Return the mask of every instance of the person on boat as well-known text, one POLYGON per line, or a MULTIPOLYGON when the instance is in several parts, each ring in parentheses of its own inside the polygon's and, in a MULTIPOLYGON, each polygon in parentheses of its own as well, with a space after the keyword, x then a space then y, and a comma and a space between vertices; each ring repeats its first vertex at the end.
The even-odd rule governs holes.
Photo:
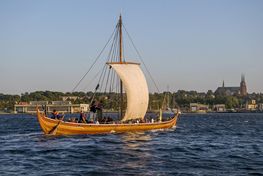
POLYGON ((98 121, 102 121, 103 117, 102 111, 103 109, 103 105, 102 100, 98 102, 96 107, 97 115, 97 119, 98 121))
POLYGON ((92 101, 90 108, 90 121, 95 122, 96 120, 96 105, 95 101, 92 101))
POLYGON ((64 119, 65 114, 63 112, 62 114, 58 114, 57 117, 57 119, 62 120, 64 119))
POLYGON ((47 115, 47 110, 46 105, 42 105, 42 109, 43 109, 45 115, 47 115))
POLYGON ((52 118, 53 119, 57 119, 59 114, 55 109, 54 109, 52 113, 51 119, 52 118))
POLYGON ((79 118, 78 123, 86 123, 86 119, 85 121, 86 118, 86 115, 84 114, 82 110, 81 110, 79 118))

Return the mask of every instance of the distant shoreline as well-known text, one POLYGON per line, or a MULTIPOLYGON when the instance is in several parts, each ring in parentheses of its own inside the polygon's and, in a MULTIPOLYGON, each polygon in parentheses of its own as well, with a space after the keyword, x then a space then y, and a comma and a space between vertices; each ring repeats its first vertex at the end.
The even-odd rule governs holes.
MULTIPOLYGON (((236 114, 241 113, 239 114, 252 113, 263 113, 263 111, 248 111, 244 112, 208 112, 204 113, 188 112, 182 112, 182 114, 234 114, 232 113, 236 114)), ((34 115, 37 113, 9 113, 0 111, 0 115, 18 115, 25 114, 30 115, 34 115)), ((113 112, 104 112, 107 113, 118 113, 115 111, 113 112)), ((152 112, 146 112, 149 113, 154 113, 152 112)), ((77 113, 72 113, 74 114, 79 114, 77 113)), ((90 112, 85 112, 88 113, 90 112)), ((70 114, 71 114, 71 113, 67 113, 70 114)))
POLYGON ((0 111, 0 115, 5 114, 15 114, 13 113, 9 113, 0 111))

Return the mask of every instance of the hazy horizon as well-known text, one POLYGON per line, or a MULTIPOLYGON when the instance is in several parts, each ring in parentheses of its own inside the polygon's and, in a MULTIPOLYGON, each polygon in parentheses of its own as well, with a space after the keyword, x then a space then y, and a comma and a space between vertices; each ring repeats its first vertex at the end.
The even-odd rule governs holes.
MULTIPOLYGON (((179 90, 194 90, 200 92, 215 91, 217 87, 221 86, 223 79, 226 87, 240 85, 241 73, 245 74, 248 92, 263 92, 263 82, 260 77, 263 73, 262 67, 263 63, 263 1, 257 0, 210 1, 206 0, 196 1, 192 0, 182 1, 152 1, 148 0, 142 1, 106 1, 102 0, 94 1, 77 0, 79 1, 59 0, 33 1, 29 0, 21 1, 16 0, 12 1, 4 0, 0 2, 0 83, 0 93, 11 94, 19 94, 27 92, 51 90, 51 91, 70 92, 87 70, 107 41, 117 22, 118 16, 122 11, 123 22, 156 82, 161 92, 168 90, 172 92, 179 90)), ((94 70, 76 91, 92 91, 95 83, 89 84, 93 76, 98 71, 94 70)), ((133 51, 125 51, 127 58, 138 61, 133 51)), ((150 92, 156 92, 156 89, 148 78, 150 92)), ((127 50, 130 45, 125 37, 127 50)))

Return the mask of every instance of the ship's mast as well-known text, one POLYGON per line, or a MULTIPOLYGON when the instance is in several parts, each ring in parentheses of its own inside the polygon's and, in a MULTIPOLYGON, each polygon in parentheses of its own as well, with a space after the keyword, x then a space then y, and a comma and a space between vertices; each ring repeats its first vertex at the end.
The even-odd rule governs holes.
MULTIPOLYGON (((123 61, 122 46, 122 18, 120 14, 119 21, 119 58, 121 60, 119 60, 121 64, 123 61)), ((122 120, 123 114, 123 84, 121 80, 120 81, 120 116, 122 120)))

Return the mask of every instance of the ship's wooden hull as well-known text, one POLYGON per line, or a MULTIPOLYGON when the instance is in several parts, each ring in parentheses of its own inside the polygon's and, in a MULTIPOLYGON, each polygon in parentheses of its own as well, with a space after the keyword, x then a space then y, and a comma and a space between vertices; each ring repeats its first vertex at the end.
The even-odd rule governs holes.
POLYGON ((147 123, 125 124, 93 124, 79 123, 67 122, 50 118, 45 116, 43 113, 38 110, 37 113, 38 120, 42 129, 45 134, 60 135, 67 135, 88 134, 113 133, 114 132, 118 133, 127 132, 143 131, 159 129, 165 129, 170 128, 176 125, 177 119, 179 115, 180 114, 175 114, 173 118, 171 120, 163 122, 147 123))

